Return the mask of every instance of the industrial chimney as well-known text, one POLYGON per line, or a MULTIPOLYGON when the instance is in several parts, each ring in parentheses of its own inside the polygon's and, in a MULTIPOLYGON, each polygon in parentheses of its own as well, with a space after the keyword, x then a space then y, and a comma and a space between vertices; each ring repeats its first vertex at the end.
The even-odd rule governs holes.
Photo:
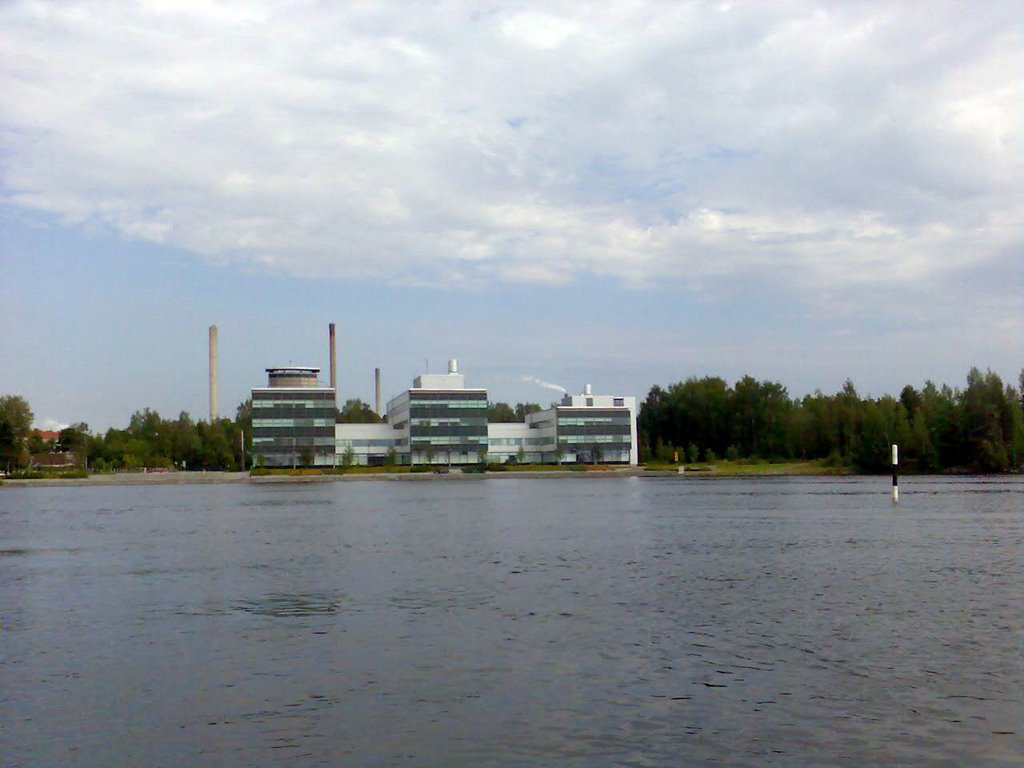
POLYGON ((337 362, 336 339, 335 323, 329 323, 329 329, 330 383, 330 387, 335 390, 335 397, 337 400, 337 362))
POLYGON ((380 368, 375 368, 375 411, 378 416, 381 416, 381 372, 380 368))
POLYGON ((218 344, 217 327, 214 325, 209 327, 209 338, 208 342, 209 352, 209 402, 210 422, 212 423, 218 419, 218 412, 217 377, 218 353, 218 344))

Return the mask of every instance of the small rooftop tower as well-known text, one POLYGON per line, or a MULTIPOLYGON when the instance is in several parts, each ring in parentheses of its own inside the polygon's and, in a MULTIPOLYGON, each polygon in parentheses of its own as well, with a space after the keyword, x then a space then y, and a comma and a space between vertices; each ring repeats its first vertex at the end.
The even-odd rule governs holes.
POLYGON ((318 384, 318 376, 321 368, 313 367, 300 367, 291 366, 285 367, 267 368, 268 380, 268 388, 316 388, 318 384))
POLYGON ((442 390, 465 389, 465 377, 458 372, 458 361, 453 358, 448 360, 448 372, 443 374, 431 374, 425 373, 415 378, 413 384, 413 389, 437 389, 442 390))

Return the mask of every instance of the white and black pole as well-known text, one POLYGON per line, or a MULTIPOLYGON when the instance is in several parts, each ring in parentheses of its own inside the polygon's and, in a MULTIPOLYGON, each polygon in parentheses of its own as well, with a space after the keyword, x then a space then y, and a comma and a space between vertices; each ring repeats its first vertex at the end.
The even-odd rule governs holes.
POLYGON ((892 488, 892 499, 894 503, 899 501, 898 472, 897 473, 898 461, 898 446, 894 443, 891 447, 892 488))

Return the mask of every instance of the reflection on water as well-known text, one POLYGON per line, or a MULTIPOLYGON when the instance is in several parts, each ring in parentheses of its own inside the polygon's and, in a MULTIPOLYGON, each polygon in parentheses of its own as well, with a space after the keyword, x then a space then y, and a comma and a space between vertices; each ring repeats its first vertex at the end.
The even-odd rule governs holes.
POLYGON ((1016 766, 1024 764, 1024 620, 1021 615, 1024 487, 1021 478, 904 479, 901 504, 892 506, 885 478, 722 480, 704 478, 532 480, 499 478, 469 482, 357 483, 281 486, 172 486, 145 488, 46 488, 0 492, 0 750, 4 765, 632 765, 946 765, 1016 766))
POLYGON ((343 601, 342 597, 316 593, 294 594, 272 593, 253 600, 241 600, 234 606, 237 610, 254 614, 279 617, 297 617, 321 614, 331 614, 337 612, 343 601))

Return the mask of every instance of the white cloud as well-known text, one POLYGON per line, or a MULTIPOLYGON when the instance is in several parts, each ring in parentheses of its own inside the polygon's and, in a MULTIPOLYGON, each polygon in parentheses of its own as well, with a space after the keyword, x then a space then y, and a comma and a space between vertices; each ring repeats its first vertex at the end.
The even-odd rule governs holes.
POLYGON ((352 276, 469 286, 498 281, 557 283, 588 275, 611 276, 640 286, 673 277, 698 283, 754 270, 818 285, 923 279, 1007 258, 1021 243, 1021 19, 1014 3, 904 5, 884 3, 755 5, 634 3, 600 6, 522 4, 480 12, 475 5, 153 2, 137 4, 11 2, 0 9, 0 118, 7 204, 53 214, 70 225, 107 226, 127 238, 173 245, 207 257, 300 275, 352 276))

